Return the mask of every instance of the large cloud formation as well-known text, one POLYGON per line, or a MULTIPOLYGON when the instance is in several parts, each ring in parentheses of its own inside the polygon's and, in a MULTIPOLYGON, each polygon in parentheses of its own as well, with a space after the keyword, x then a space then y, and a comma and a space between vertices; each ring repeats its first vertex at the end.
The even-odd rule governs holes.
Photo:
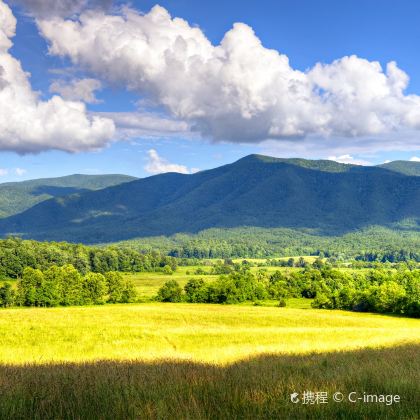
MULTIPOLYGON (((387 133, 420 130, 420 96, 404 94, 409 77, 391 61, 383 70, 380 64, 353 56, 344 57, 329 64, 318 64, 304 72, 292 68, 287 57, 274 50, 265 48, 249 26, 238 22, 225 35, 219 46, 213 46, 200 29, 179 18, 172 19, 165 8, 156 5, 150 12, 144 15, 130 8, 123 8, 117 16, 97 11, 86 11, 76 20, 66 20, 58 17, 38 20, 41 33, 50 43, 50 53, 70 58, 74 64, 102 79, 135 91, 167 110, 173 117, 186 122, 203 136, 216 141, 247 142, 300 139, 314 136, 343 139, 382 136, 387 133)), ((410 147, 419 147, 419 142, 416 135, 410 147)))
POLYGON ((37 93, 33 91, 28 79, 28 74, 24 72, 19 61, 14 58, 9 52, 16 27, 16 20, 8 6, 0 0, 0 150, 8 150, 20 153, 35 153, 45 150, 54 149, 75 152, 85 150, 94 150, 104 146, 114 136, 115 128, 112 120, 96 116, 90 117, 87 112, 84 103, 75 101, 65 101, 59 96, 54 96, 48 101, 40 100, 37 93))

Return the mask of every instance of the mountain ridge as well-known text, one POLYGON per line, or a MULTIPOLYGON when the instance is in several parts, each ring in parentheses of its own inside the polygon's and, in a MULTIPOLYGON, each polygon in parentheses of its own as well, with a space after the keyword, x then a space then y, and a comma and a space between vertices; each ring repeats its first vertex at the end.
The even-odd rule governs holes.
POLYGON ((136 179, 135 177, 117 174, 97 175, 73 174, 60 177, 43 178, 21 181, 0 183, 0 217, 7 217, 21 212, 41 202, 49 199, 55 197, 68 195, 74 193, 100 189, 136 179))
POLYGON ((0 231, 1 235, 16 234, 33 239, 78 241, 90 243, 110 242, 144 236, 169 235, 181 232, 196 232, 213 227, 226 228, 242 226, 312 228, 325 232, 351 231, 374 224, 389 226, 406 219, 420 220, 420 177, 410 176, 379 166, 366 167, 327 161, 291 160, 267 157, 262 155, 250 155, 230 164, 189 175, 174 173, 168 173, 135 180, 95 191, 83 192, 51 199, 38 204, 22 213, 0 221, 0 231))

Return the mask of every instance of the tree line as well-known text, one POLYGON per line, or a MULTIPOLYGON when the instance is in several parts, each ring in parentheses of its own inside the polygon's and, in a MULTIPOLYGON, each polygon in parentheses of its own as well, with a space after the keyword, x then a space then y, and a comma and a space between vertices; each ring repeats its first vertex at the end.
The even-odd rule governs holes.
POLYGON ((90 305, 95 305, 107 303, 130 303, 136 299, 136 292, 133 282, 124 278, 120 272, 106 272, 105 274, 90 272, 83 275, 72 265, 68 264, 62 266, 54 265, 43 271, 29 267, 25 268, 15 290, 7 283, 0 287, 0 307, 20 306, 43 307, 90 305))
POLYGON ((417 229, 390 229, 383 227, 369 227, 359 231, 337 235, 327 234, 322 235, 303 229, 240 227, 229 229, 222 229, 214 228, 205 230, 195 234, 176 234, 170 237, 158 237, 142 238, 121 242, 121 245, 145 252, 158 249, 168 255, 178 258, 259 258, 309 255, 331 257, 344 259, 355 258, 363 261, 392 262, 397 262, 413 260, 420 263, 420 237, 417 229))
POLYGON ((16 238, 0 239, 0 279, 16 279, 21 277, 26 267, 30 267, 36 269, 45 270, 52 266, 63 266, 70 263, 79 273, 84 274, 91 272, 103 274, 110 271, 129 272, 157 271, 170 269, 174 271, 177 266, 177 259, 157 251, 152 251, 145 253, 128 248, 114 246, 100 247, 95 247, 63 242, 41 242, 16 238))
POLYGON ((183 288, 174 280, 167 281, 158 292, 156 300, 164 302, 217 303, 233 304, 248 301, 257 302, 274 298, 279 301, 280 306, 285 306, 287 298, 300 297, 313 299, 312 306, 318 308, 402 314, 407 316, 420 317, 420 270, 370 270, 366 272, 355 272, 351 273, 325 266, 319 269, 311 267, 296 271, 290 272, 279 271, 269 274, 263 269, 254 274, 244 265, 227 274, 221 275, 216 281, 207 282, 202 279, 190 279, 183 288))

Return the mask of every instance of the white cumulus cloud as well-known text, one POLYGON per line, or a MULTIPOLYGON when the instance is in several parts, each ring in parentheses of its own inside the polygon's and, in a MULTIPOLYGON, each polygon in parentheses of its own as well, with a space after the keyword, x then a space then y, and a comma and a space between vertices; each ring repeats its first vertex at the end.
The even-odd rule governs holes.
POLYGON ((13 57, 9 51, 12 45, 12 39, 15 33, 16 20, 8 6, 0 0, 0 150, 14 151, 20 153, 35 153, 45 150, 54 149, 72 152, 87 150, 94 150, 102 147, 111 140, 115 132, 115 125, 111 119, 89 115, 84 104, 77 101, 67 101, 57 95, 46 101, 40 100, 37 92, 32 90, 29 80, 29 75, 22 68, 20 62, 13 57))
POLYGON ((409 159, 409 160, 413 162, 420 162, 420 157, 414 156, 409 159))
POLYGON ((346 155, 334 156, 330 156, 326 159, 331 160, 341 163, 359 165, 371 165, 371 162, 365 160, 359 159, 357 159, 348 154, 344 154, 346 155))
MULTIPOLYGON (((246 142, 260 142, 266 140, 298 141, 311 138, 307 144, 312 145, 314 138, 335 139, 345 149, 358 138, 366 139, 355 148, 369 151, 406 146, 406 140, 401 140, 395 147, 392 138, 383 137, 391 133, 420 131, 420 96, 403 93, 408 84, 408 76, 392 61, 383 69, 379 63, 354 56, 343 57, 329 64, 317 64, 306 72, 292 68, 286 55, 264 47, 249 25, 237 22, 225 35, 219 45, 213 45, 200 29, 179 18, 172 18, 164 7, 156 6, 148 13, 142 14, 131 8, 123 8, 118 15, 90 10, 71 20, 59 18, 39 19, 38 25, 43 36, 49 41, 51 54, 70 58, 74 64, 99 78, 137 92, 142 97, 146 96, 153 103, 164 108, 171 116, 187 123, 191 129, 215 141, 246 142)), ((419 149, 419 135, 409 136, 410 149, 419 149)), ((340 145, 332 148, 338 154, 340 145)))
MULTIPOLYGON (((150 149, 148 152, 148 161, 144 168, 147 173, 153 174, 157 174, 169 172, 175 172, 185 174, 193 173, 186 166, 172 163, 169 162, 160 156, 155 149, 150 149)), ((199 170, 195 167, 194 170, 196 172, 199 170)))
POLYGON ((14 171, 17 176, 22 176, 26 174, 27 172, 27 170, 26 169, 17 167, 14 171))
POLYGON ((95 95, 95 91, 99 90, 102 86, 101 82, 95 79, 87 78, 83 79, 77 79, 67 83, 61 80, 57 80, 53 82, 50 86, 50 92, 59 94, 63 98, 67 100, 74 101, 82 101, 88 103, 99 103, 99 102, 95 95))

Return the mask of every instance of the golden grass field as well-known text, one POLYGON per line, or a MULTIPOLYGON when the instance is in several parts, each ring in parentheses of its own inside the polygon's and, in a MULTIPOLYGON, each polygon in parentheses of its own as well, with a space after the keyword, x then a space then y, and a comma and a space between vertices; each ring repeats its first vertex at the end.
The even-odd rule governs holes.
POLYGON ((420 320, 389 316, 325 310, 225 305, 147 303, 149 304, 111 305, 89 307, 8 309, 0 310, 0 419, 76 419, 255 419, 260 418, 309 419, 417 419, 419 414, 420 354, 420 320), (328 392, 330 396, 337 391, 400 394, 402 403, 392 405, 337 403, 318 405, 291 404, 289 394, 307 390, 328 392))
POLYGON ((420 341, 420 321, 415 319, 338 311, 229 305, 179 304, 152 303, 132 305, 111 305, 87 307, 8 309, 0 311, 0 362, 10 364, 41 363, 63 361, 75 362, 106 359, 119 360, 144 360, 171 359, 222 364, 232 362, 252 356, 269 353, 295 354, 356 349, 360 348, 384 346, 420 341))

